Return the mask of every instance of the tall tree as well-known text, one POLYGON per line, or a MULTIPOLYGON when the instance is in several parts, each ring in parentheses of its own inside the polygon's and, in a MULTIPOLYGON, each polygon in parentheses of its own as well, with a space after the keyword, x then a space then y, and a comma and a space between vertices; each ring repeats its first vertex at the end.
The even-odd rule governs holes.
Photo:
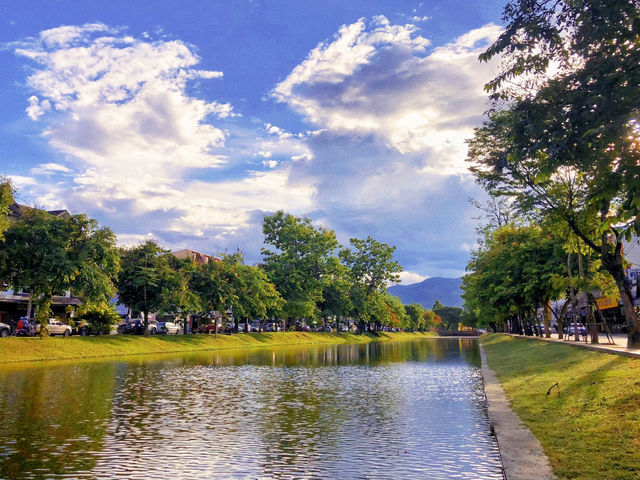
POLYGON ((135 247, 121 250, 121 267, 118 278, 118 295, 121 302, 128 307, 137 312, 142 312, 144 321, 145 333, 149 324, 149 313, 159 311, 171 304, 174 293, 171 288, 175 285, 175 276, 169 260, 170 252, 161 248, 155 241, 148 240, 135 247))
MULTIPOLYGON (((463 277, 465 308, 476 317, 479 323, 497 329, 495 322, 503 323, 513 318, 518 325, 518 319, 530 318, 538 306, 546 307, 550 301, 563 293, 554 280, 556 275, 565 274, 563 261, 565 254, 562 240, 547 234, 538 226, 518 227, 507 226, 490 233, 479 249, 472 253, 472 258, 467 266, 468 274, 463 277)), ((434 305, 434 312, 442 317, 441 310, 434 305)))
POLYGON ((37 308, 37 320, 41 325, 41 333, 46 334, 52 296, 62 294, 69 290, 88 301, 107 302, 115 292, 114 282, 119 268, 119 260, 113 232, 106 227, 100 228, 95 220, 88 218, 84 215, 74 215, 69 218, 57 217, 38 209, 30 209, 18 220, 12 222, 5 232, 0 251, 0 277, 15 288, 24 288, 30 292, 37 308))
POLYGON ((9 179, 4 177, 0 176, 0 241, 2 238, 3 232, 9 227, 9 220, 8 215, 10 206, 14 201, 13 197, 15 192, 9 179))
POLYGON ((369 236, 365 239, 351 238, 350 242, 351 248, 344 248, 338 253, 343 264, 349 269, 353 284, 351 295, 355 315, 361 319, 361 330, 363 322, 367 324, 373 323, 377 326, 382 325, 387 317, 379 307, 385 303, 382 294, 390 284, 399 282, 399 274, 402 270, 402 266, 392 258, 395 247, 378 241, 369 236), (381 312, 378 318, 371 312, 381 312))
POLYGON ((493 191, 514 192, 525 205, 538 213, 559 215, 594 253, 614 279, 620 294, 629 328, 628 346, 640 346, 640 319, 636 316, 622 256, 622 238, 633 229, 640 233, 640 159, 638 117, 640 90, 639 52, 637 46, 640 42, 640 5, 634 0, 612 2, 553 0, 514 0, 505 7, 504 19, 507 26, 500 38, 480 57, 483 61, 499 55, 504 59, 502 71, 486 86, 496 101, 506 102, 507 110, 493 112, 484 127, 478 130, 471 144, 470 157, 480 182, 493 191), (599 219, 597 231, 584 231, 590 217, 599 219))
POLYGON ((318 311, 317 306, 322 300, 323 278, 327 271, 327 263, 338 245, 334 232, 321 227, 314 226, 310 218, 301 218, 278 210, 274 215, 265 217, 263 223, 264 243, 273 248, 262 248, 264 261, 263 268, 286 302, 283 308, 285 315, 290 318, 307 318, 315 316, 318 311))

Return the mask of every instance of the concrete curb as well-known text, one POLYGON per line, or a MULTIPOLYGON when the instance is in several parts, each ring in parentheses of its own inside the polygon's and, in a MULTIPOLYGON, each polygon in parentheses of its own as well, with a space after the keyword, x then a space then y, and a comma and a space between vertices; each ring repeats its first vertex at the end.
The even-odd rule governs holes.
POLYGON ((488 365, 485 351, 480 344, 480 349, 485 391, 488 404, 488 412, 491 426, 496 435, 503 462, 505 475, 508 480, 557 480, 553 473, 548 459, 544 453, 540 444, 527 427, 522 424, 519 418, 511 408, 504 391, 494 372, 488 365))

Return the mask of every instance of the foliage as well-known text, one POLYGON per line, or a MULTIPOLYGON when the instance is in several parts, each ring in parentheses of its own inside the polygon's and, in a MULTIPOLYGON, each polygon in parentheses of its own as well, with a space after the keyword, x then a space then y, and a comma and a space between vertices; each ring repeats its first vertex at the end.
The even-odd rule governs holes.
POLYGON ((405 310, 407 317, 407 327, 414 330, 422 331, 426 329, 427 325, 426 311, 423 306, 417 303, 413 303, 413 304, 405 306, 405 310))
POLYGON ((640 155, 637 99, 640 95, 639 53, 637 47, 640 42, 640 6, 637 1, 607 2, 554 0, 512 0, 505 9, 504 20, 508 24, 503 34, 480 58, 485 61, 499 54, 504 60, 502 71, 486 86, 495 100, 505 102, 503 110, 493 110, 487 123, 477 131, 471 143, 469 156, 478 180, 491 192, 515 196, 521 205, 531 213, 540 217, 556 216, 563 219, 573 231, 601 260, 604 267, 613 277, 619 290, 630 327, 629 345, 640 344, 640 322, 634 314, 631 292, 624 270, 621 253, 621 239, 633 229, 640 233, 640 155), (592 231, 593 219, 599 220, 592 231))
POLYGON ((50 304, 52 295, 60 295, 69 290, 89 301, 108 301, 115 292, 114 280, 119 269, 119 261, 114 235, 109 228, 99 228, 97 222, 82 215, 75 215, 68 219, 54 216, 38 209, 29 209, 19 220, 12 223, 6 231, 0 252, 0 277, 15 288, 23 288, 30 292, 38 308, 37 319, 42 326, 41 331, 46 332, 46 320, 50 315, 50 304))
POLYGON ((387 294, 386 293, 385 298, 386 307, 389 314, 387 322, 382 323, 388 326, 395 328, 406 328, 408 319, 405 308, 401 300, 397 297, 387 294))
POLYGON ((454 330, 458 330, 458 324, 460 321, 462 312, 462 308, 456 307, 449 307, 445 306, 437 309, 434 309, 434 313, 440 317, 441 321, 441 326, 445 331, 454 330))
MULTIPOLYGON (((541 228, 535 226, 515 227, 507 226, 490 233, 482 247, 472 253, 472 258, 467 267, 469 273, 463 277, 463 284, 465 307, 468 311, 465 318, 472 314, 480 325, 489 325, 493 322, 502 323, 512 315, 524 315, 535 310, 538 305, 544 305, 553 299, 564 293, 553 280, 557 275, 565 274, 563 241, 546 234, 541 228)), ((443 318, 443 322, 447 323, 440 309, 434 308, 435 312, 443 318)))
POLYGON ((159 247, 157 243, 152 240, 148 240, 135 247, 121 250, 121 267, 118 278, 118 295, 121 303, 135 311, 143 313, 145 326, 147 326, 149 313, 169 308, 175 298, 171 290, 176 284, 175 271, 171 268, 169 252, 159 247))
POLYGON ((15 192, 9 179, 5 177, 0 176, 0 240, 2 240, 3 232, 9 227, 9 221, 8 214, 10 205, 13 203, 14 199, 13 199, 15 192))
POLYGON ((353 284, 348 267, 340 263, 338 259, 334 257, 330 257, 327 262, 327 274, 323 277, 322 298, 318 305, 322 317, 326 319, 334 317, 338 318, 348 316, 353 309, 353 303, 351 299, 350 294, 353 284))
POLYGON ((390 284, 399 282, 399 273, 403 270, 400 264, 392 259, 396 247, 380 242, 369 236, 365 239, 350 238, 350 244, 353 249, 343 248, 339 254, 343 264, 349 268, 354 282, 364 288, 368 294, 376 290, 384 290, 390 284))
POLYGON ((120 318, 112 304, 103 301, 101 302, 87 302, 78 309, 75 316, 82 321, 86 321, 93 331, 109 333, 112 325, 116 325, 120 320, 120 318))
POLYGON ((313 226, 311 219, 297 217, 279 210, 275 215, 265 217, 263 223, 264 243, 273 248, 262 248, 264 262, 263 267, 269 278, 286 302, 283 308, 284 313, 291 318, 302 318, 315 316, 317 312, 317 304, 322 302, 323 278, 327 271, 328 260, 338 244, 333 231, 313 226))

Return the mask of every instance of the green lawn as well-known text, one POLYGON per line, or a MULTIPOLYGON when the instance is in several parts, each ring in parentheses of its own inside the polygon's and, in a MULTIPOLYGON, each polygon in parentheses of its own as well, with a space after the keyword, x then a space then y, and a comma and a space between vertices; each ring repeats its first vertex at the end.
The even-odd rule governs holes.
POLYGON ((531 339, 515 338, 504 335, 491 334, 480 337, 491 367, 495 371, 509 398, 513 409, 539 440, 550 460, 555 474, 561 478, 600 480, 640 479, 640 360, 586 350, 570 346, 531 339), (555 389, 547 396, 548 388, 559 382, 559 395, 555 389))
POLYGON ((232 348, 253 348, 258 347, 321 344, 361 343, 375 341, 397 341, 431 337, 436 335, 432 333, 382 333, 378 336, 340 333, 275 332, 228 335, 198 335, 152 336, 148 337, 128 335, 122 335, 91 337, 80 337, 18 338, 14 337, 0 338, 0 365, 15 362, 90 358, 114 356, 199 351, 232 348))

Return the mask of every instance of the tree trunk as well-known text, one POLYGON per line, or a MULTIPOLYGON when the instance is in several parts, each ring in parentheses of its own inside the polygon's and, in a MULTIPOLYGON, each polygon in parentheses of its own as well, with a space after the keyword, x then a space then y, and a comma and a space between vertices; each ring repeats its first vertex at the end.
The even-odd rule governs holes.
POLYGON ((550 326, 550 309, 549 302, 545 301, 544 305, 543 314, 543 321, 545 328, 545 338, 549 338, 551 337, 550 326))
POLYGON ((570 303, 569 298, 567 298, 559 314, 557 314, 553 309, 551 310, 556 319, 558 326, 558 337, 561 341, 564 337, 563 329, 564 325, 564 316, 570 303))
POLYGON ((149 325, 148 316, 149 313, 148 310, 144 310, 143 313, 143 321, 144 335, 147 336, 149 335, 148 326, 149 325))
POLYGON ((617 243, 614 253, 609 252, 608 245, 601 246, 603 251, 601 257, 602 263, 605 268, 612 276, 619 291, 623 306, 623 311, 625 316, 628 329, 628 339, 627 348, 640 348, 640 320, 636 314, 633 303, 633 299, 630 286, 623 267, 621 251, 621 243, 617 243))
POLYGON ((591 337, 591 342, 596 344, 599 343, 597 328, 596 319, 594 315, 594 311, 597 307, 596 299, 590 291, 587 295, 588 301, 588 306, 587 317, 589 322, 589 326, 588 330, 591 337))

